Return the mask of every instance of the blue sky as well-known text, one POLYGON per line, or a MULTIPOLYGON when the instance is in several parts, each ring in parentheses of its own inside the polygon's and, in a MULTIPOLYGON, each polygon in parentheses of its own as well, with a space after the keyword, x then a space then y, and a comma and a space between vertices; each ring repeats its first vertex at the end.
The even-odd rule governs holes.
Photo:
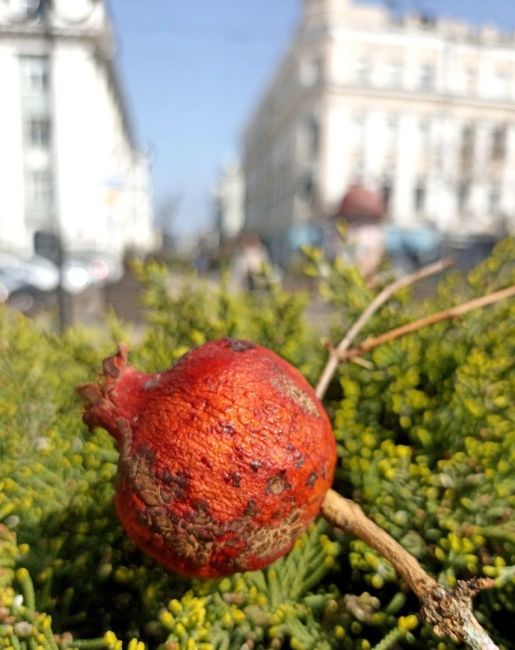
MULTIPOLYGON (((293 34, 302 0, 109 0, 119 45, 119 66, 138 141, 151 152, 154 194, 157 205, 166 196, 174 197, 177 206, 172 229, 181 233, 193 233, 208 227, 212 221, 211 190, 224 164, 234 159, 239 150, 240 137, 247 120, 275 66, 293 34)), ((432 13, 465 18, 475 23, 493 22, 506 31, 515 30, 515 1, 509 0, 397 0, 398 9, 422 9, 432 13)))

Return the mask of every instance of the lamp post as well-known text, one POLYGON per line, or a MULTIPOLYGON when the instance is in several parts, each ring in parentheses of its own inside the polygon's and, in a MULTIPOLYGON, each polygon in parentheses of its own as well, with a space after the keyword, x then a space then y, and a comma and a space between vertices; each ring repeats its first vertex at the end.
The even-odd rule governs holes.
POLYGON ((58 159, 57 152, 56 126, 55 69, 55 48, 54 37, 50 20, 49 9, 50 4, 48 0, 44 0, 41 7, 44 39, 47 45, 48 57, 48 94, 49 112, 52 126, 51 133, 50 160, 52 195, 50 210, 50 215, 53 253, 54 260, 58 269, 57 303, 58 313, 58 322, 60 331, 64 331, 69 323, 68 312, 64 287, 65 255, 60 218, 57 164, 58 159))

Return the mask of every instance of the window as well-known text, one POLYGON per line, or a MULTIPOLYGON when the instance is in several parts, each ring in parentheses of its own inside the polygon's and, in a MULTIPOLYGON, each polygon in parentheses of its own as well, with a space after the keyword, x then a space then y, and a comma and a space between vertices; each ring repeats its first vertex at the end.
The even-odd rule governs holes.
POLYGON ((429 91, 434 89, 435 81, 435 69, 433 64, 427 63, 421 66, 420 71, 419 86, 421 90, 429 91))
POLYGON ((22 11, 24 15, 28 15, 34 12, 39 8, 40 0, 17 0, 17 6, 21 14, 22 11))
POLYGON ((426 187, 424 181, 419 181, 415 187, 414 198, 415 208, 417 212, 421 212, 425 209, 426 195, 426 187))
POLYGON ((477 79, 476 72, 473 67, 467 67, 464 72, 464 92, 467 94, 474 94, 476 87, 476 81, 477 79))
POLYGON ((36 254, 51 260, 57 264, 59 261, 59 255, 60 243, 56 234, 50 231, 39 230, 34 233, 34 250, 36 254))
POLYGON ((426 119, 422 119, 419 123, 419 135, 421 146, 424 150, 429 146, 431 131, 431 126, 430 121, 426 119))
POLYGON ((493 161, 499 161, 504 160, 506 152, 506 141, 507 135, 505 126, 500 125, 496 127, 492 133, 491 148, 491 157, 493 161))
POLYGON ((301 82, 304 87, 313 87, 322 81, 323 77, 323 65, 321 57, 311 57, 301 62, 300 75, 301 82))
POLYGON ((360 113, 355 115, 354 115, 352 119, 352 126, 356 131, 360 131, 364 128, 365 124, 365 115, 360 113))
POLYGON ((28 125, 28 137, 31 146, 39 148, 48 148, 50 144, 50 121, 47 119, 30 119, 28 125))
POLYGON ((312 171, 307 171, 299 177, 299 182, 298 191, 300 198, 305 201, 310 201, 313 197, 315 188, 315 184, 312 171))
POLYGON ((310 115, 305 121, 303 131, 304 149, 305 159, 309 161, 315 160, 318 158, 320 142, 320 126, 319 119, 314 115, 310 115))
POLYGON ((11 6, 10 8, 11 16, 16 20, 22 19, 31 16, 37 12, 40 6, 41 0, 16 0, 16 2, 11 0, 11 6))
POLYGON ((51 176, 49 170, 29 170, 27 177, 27 191, 26 196, 28 204, 32 207, 46 207, 50 205, 52 194, 52 189, 51 176))
POLYGON ((498 69, 495 73, 493 80, 493 94, 496 98, 503 99, 507 98, 509 94, 509 89, 510 79, 507 71, 503 69, 498 69))
POLYGON ((399 120, 396 115, 392 114, 386 118, 386 129, 389 137, 395 137, 398 130, 399 124, 399 120))
POLYGON ((22 82, 22 88, 23 92, 31 94, 41 94, 47 92, 49 87, 49 65, 47 56, 21 56, 22 82))
POLYGON ((390 208, 391 200, 393 192, 393 181, 389 178, 385 178, 381 190, 383 201, 384 206, 386 211, 390 208))
POLYGON ((366 119, 365 114, 353 114, 349 121, 349 134, 348 145, 352 151, 362 148, 365 133, 366 119))
POLYGON ((399 88, 402 84, 402 67, 400 61, 391 61, 388 66, 388 72, 387 70, 388 80, 388 85, 393 88, 399 88))
POLYGON ((365 163, 364 156, 362 151, 361 151, 354 155, 352 160, 353 164, 353 178, 355 183, 359 183, 363 182, 363 179, 365 175, 365 163))
POLYGON ((461 150, 460 154, 462 167, 468 167, 472 164, 474 155, 475 141, 475 131, 473 125, 468 125, 463 129, 461 145, 461 150))
POLYGON ((468 199, 469 201, 470 185, 466 180, 460 183, 458 190, 458 194, 457 198, 458 202, 458 208, 461 213, 467 209, 468 199))
POLYGON ((371 66, 368 58, 363 57, 356 59, 355 70, 355 79, 358 84, 366 84, 370 83, 371 66))
POLYGON ((498 186, 495 185, 490 188, 490 190, 488 198, 489 210, 490 213, 495 215, 499 212, 500 196, 500 190, 498 186))

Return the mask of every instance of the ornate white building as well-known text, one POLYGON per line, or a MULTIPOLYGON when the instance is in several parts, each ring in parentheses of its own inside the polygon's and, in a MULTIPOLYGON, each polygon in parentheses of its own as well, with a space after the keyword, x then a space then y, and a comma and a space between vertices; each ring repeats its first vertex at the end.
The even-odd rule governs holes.
POLYGON ((59 235, 66 250, 94 250, 120 254, 128 246, 144 251, 153 248, 155 237, 151 204, 148 162, 136 146, 114 61, 114 42, 109 17, 103 0, 0 0, 0 193, 0 249, 28 253, 44 249, 55 235, 59 235))
POLYGON ((506 229, 515 231, 515 36, 500 33, 492 26, 477 28, 463 22, 415 16, 397 19, 385 7, 357 4, 349 0, 303 0, 303 12, 296 35, 247 127, 244 140, 244 170, 246 190, 246 226, 272 239, 334 213, 346 189, 356 181, 383 192, 387 200, 389 221, 402 227, 414 227, 429 223, 445 234, 500 234, 506 229))

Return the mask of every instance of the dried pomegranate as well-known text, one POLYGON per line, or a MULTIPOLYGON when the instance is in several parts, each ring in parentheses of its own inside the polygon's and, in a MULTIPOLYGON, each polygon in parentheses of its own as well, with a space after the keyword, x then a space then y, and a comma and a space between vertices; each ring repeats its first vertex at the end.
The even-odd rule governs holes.
POLYGON ((261 568, 287 552, 318 512, 332 481, 337 453, 329 419, 310 385, 294 367, 267 349, 242 340, 223 339, 204 344, 185 355, 169 370, 152 375, 142 373, 127 365, 127 350, 122 346, 117 355, 104 360, 104 382, 83 385, 78 389, 87 402, 84 418, 88 425, 105 427, 117 440, 120 452, 115 508, 126 531, 141 549, 167 568, 187 575, 210 577, 261 568))

